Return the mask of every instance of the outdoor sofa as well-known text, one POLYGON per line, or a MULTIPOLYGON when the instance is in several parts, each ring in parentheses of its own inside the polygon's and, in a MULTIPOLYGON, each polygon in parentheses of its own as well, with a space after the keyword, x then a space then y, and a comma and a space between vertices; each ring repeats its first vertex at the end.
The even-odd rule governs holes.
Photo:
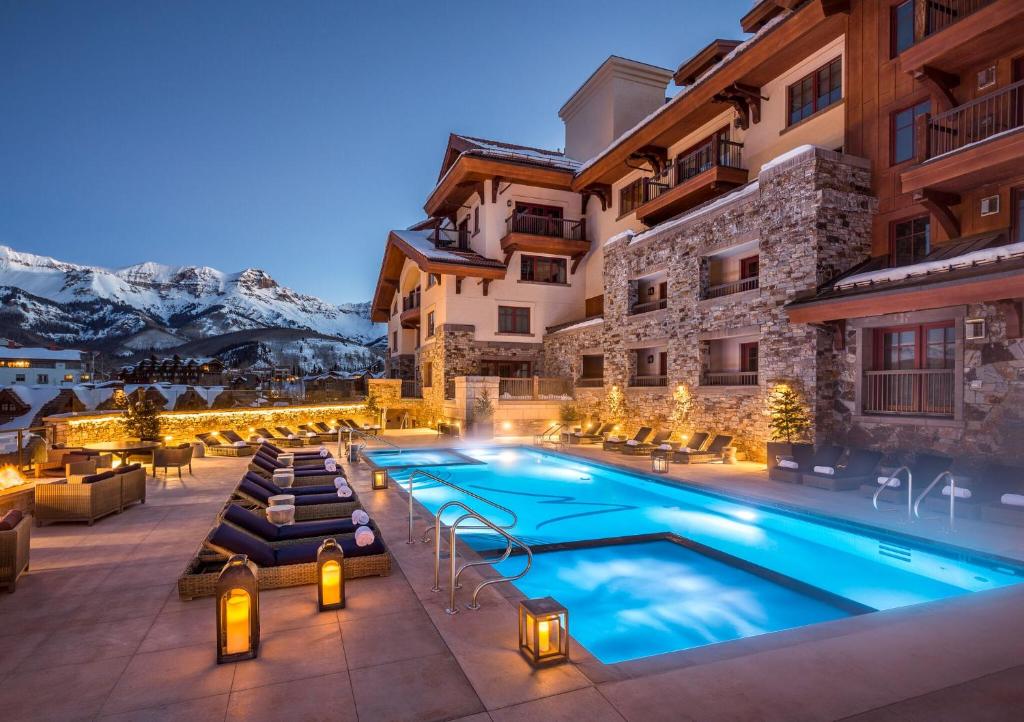
POLYGON ((32 517, 18 510, 13 510, 0 517, 0 587, 4 587, 8 593, 15 591, 18 580, 22 574, 28 571, 30 563, 30 542, 32 517))

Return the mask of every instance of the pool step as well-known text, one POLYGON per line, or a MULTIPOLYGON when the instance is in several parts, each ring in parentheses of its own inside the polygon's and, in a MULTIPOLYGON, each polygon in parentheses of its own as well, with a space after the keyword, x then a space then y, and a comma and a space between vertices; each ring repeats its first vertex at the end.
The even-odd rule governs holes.
POLYGON ((878 551, 880 555, 884 556, 908 563, 912 561, 911 556, 913 551, 908 547, 887 542, 879 542, 878 551))

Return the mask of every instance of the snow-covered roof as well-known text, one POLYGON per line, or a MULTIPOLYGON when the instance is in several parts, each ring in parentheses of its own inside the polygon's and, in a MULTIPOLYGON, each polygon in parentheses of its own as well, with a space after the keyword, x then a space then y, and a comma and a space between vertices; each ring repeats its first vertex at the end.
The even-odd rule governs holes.
POLYGON ((80 361, 82 352, 75 350, 59 350, 35 347, 22 347, 18 348, 0 347, 0 359, 29 359, 63 361, 80 361))
POLYGON ((194 389, 199 396, 205 400, 208 406, 224 390, 224 386, 197 386, 180 384, 158 383, 150 384, 125 384, 124 389, 125 394, 130 395, 138 389, 155 388, 167 401, 166 410, 174 410, 178 397, 189 389, 194 389))
POLYGON ((591 318, 578 322, 558 327, 555 327, 548 330, 548 335, 552 335, 564 332, 579 330, 580 329, 600 325, 604 323, 604 316, 591 318))
POLYGON ((895 282, 993 263, 1006 259, 1024 257, 1024 243, 1015 243, 1007 245, 985 248, 957 256, 892 268, 856 274, 839 280, 833 287, 837 290, 895 282))
POLYGON ((432 231, 394 230, 390 232, 410 246, 416 253, 420 254, 428 260, 441 263, 448 263, 464 265, 474 265, 484 267, 505 268, 502 262, 484 257, 473 251, 459 251, 436 247, 432 240, 432 231))
POLYGON ((30 409, 24 414, 19 416, 4 424, 0 425, 0 429, 14 429, 28 427, 36 416, 44 406, 58 396, 62 387, 50 385, 25 385, 15 384, 6 387, 20 398, 30 409))
POLYGON ((518 162, 547 166, 575 172, 580 166, 580 162, 568 157, 561 151, 556 151, 461 135, 454 136, 476 146, 463 152, 463 155, 479 155, 518 162))

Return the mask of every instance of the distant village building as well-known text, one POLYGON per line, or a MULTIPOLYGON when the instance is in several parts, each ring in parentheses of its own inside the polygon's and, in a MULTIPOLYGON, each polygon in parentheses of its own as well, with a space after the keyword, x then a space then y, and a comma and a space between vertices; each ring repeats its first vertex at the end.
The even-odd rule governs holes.
POLYGON ((74 350, 62 350, 33 347, 19 347, 9 344, 0 349, 0 385, 20 384, 39 385, 71 385, 90 380, 89 373, 83 373, 82 351, 74 350))
POLYGON ((206 357, 194 358, 175 355, 163 358, 153 355, 135 364, 122 366, 118 372, 118 378, 126 383, 135 384, 164 383, 191 385, 216 386, 225 385, 225 366, 219 359, 206 357))
POLYGON ((363 396, 366 392, 366 374, 349 374, 331 371, 326 373, 307 376, 302 379, 307 402, 322 402, 351 399, 357 396, 363 396))

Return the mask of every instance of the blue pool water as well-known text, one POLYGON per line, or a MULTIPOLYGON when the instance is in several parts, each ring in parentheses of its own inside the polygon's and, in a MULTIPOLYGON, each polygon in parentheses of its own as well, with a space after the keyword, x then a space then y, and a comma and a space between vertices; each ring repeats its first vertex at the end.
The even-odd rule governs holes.
MULTIPOLYGON (((414 481, 414 497, 434 513, 448 500, 461 499, 531 545, 563 544, 669 532, 821 592, 873 609, 889 609, 1017 583, 1023 580, 1021 568, 968 555, 953 554, 862 527, 745 503, 683 485, 629 473, 547 451, 524 448, 472 448, 459 451, 481 464, 431 465, 429 471, 516 512, 517 521, 448 487, 418 476, 414 481)), ((570 608, 573 635, 603 662, 614 662, 828 620, 815 595, 796 592, 667 542, 537 553, 532 571, 515 585, 528 596, 553 596, 570 608), (616 640, 624 628, 635 634, 629 645, 616 640)), ((502 540, 491 532, 467 530, 460 537, 478 550, 504 547, 502 540)), ((390 473, 403 486, 413 471, 404 461, 390 473)), ((373 463, 384 466, 407 453, 386 458, 387 452, 369 452, 373 463)), ((513 572, 521 567, 522 557, 512 557, 500 569, 513 572)), ((443 519, 449 523, 461 512, 449 509, 443 519)))
POLYGON ((458 452, 448 449, 414 449, 412 450, 379 450, 364 452, 365 456, 375 465, 395 469, 408 467, 425 468, 477 463, 475 459, 469 458, 458 452))

